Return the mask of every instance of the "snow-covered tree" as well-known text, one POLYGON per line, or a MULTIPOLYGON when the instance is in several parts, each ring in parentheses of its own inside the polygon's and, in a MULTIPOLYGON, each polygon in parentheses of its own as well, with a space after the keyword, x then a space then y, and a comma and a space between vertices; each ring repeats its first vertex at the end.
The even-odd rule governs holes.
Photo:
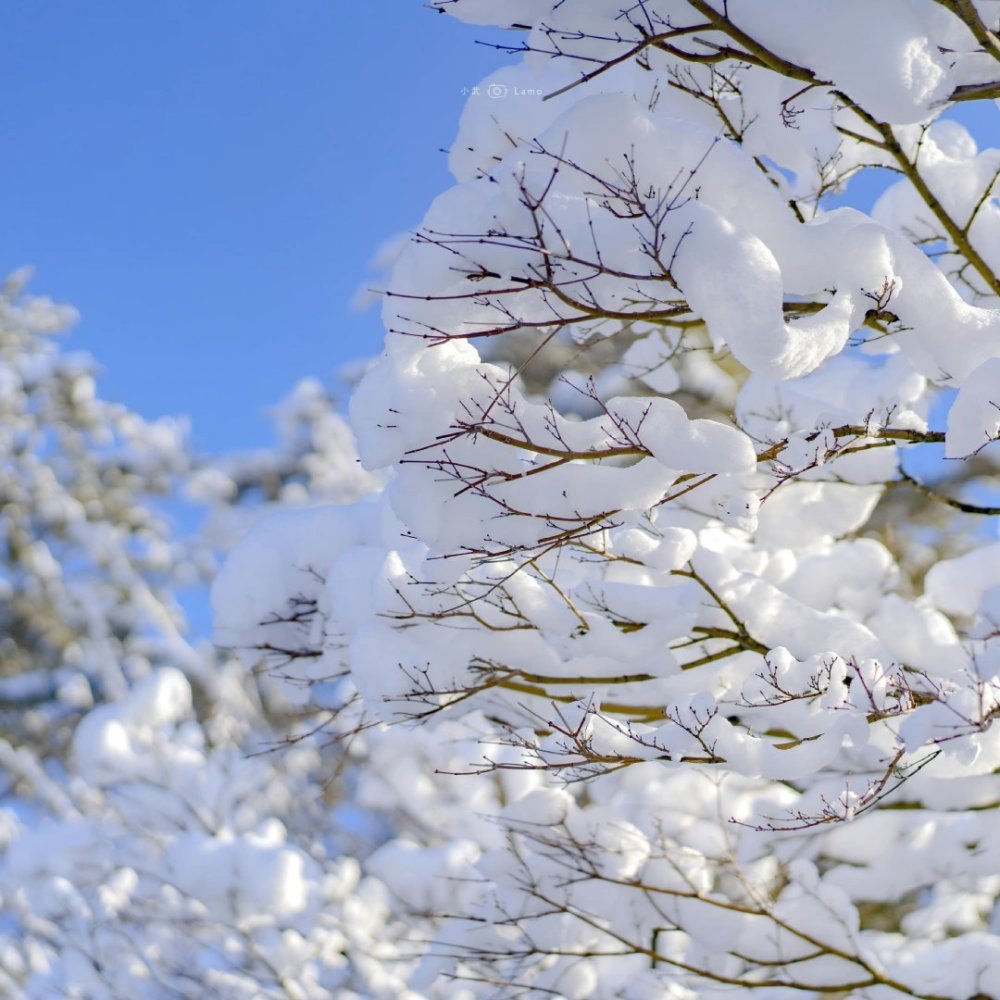
POLYGON ((359 468, 349 429, 318 382, 303 382, 275 411, 280 441, 270 452, 206 458, 190 454, 180 420, 148 421, 97 394, 93 359, 59 349, 57 336, 75 320, 74 310, 25 293, 23 274, 9 279, 0 297, 0 380, 2 505, 0 695, 3 711, 0 739, 0 997, 102 1000, 222 997, 404 996, 413 950, 395 943, 411 932, 386 886, 359 865, 394 829, 378 784, 356 793, 363 747, 324 746, 324 716, 243 669, 186 627, 180 605, 238 530, 273 505, 349 501, 378 482, 359 468), (290 739, 296 745, 281 754, 261 752, 290 739), (208 508, 208 526, 188 538, 208 508))
POLYGON ((182 617, 174 597, 174 587, 195 572, 158 506, 189 468, 185 424, 174 420, 146 421, 123 406, 101 399, 95 390, 95 364, 86 353, 60 351, 56 338, 76 319, 73 310, 24 292, 25 272, 9 277, 0 292, 0 691, 0 737, 40 745, 65 743, 67 726, 96 701, 117 699, 156 665, 167 663, 188 667, 200 657, 181 636, 182 617))
POLYGON ((359 777, 358 801, 386 801, 400 823, 371 861, 415 915, 413 988, 431 996, 704 997, 728 995, 964 998, 1000 995, 1000 860, 994 831, 1000 799, 1000 550, 995 470, 1000 424, 1000 149, 980 149, 965 120, 995 127, 1000 74, 999 5, 985 0, 629 0, 438 0, 432 6, 473 23, 511 27, 520 61, 492 75, 470 96, 450 157, 456 185, 437 199, 393 267, 384 304, 386 348, 353 395, 350 414, 364 464, 389 476, 384 490, 357 504, 286 513, 257 525, 233 554, 214 587, 220 638, 358 734, 374 770, 359 777), (888 169, 895 178, 869 212, 830 206, 857 178, 888 169))

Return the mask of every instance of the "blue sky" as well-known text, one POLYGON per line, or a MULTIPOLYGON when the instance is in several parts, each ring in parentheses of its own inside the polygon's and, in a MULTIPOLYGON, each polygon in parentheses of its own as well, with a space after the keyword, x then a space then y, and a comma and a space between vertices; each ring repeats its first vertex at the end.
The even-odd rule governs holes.
POLYGON ((306 374, 326 378, 343 362, 375 353, 381 340, 377 311, 353 312, 349 301, 368 276, 371 255, 384 238, 418 222, 431 198, 450 183, 442 149, 451 144, 467 88, 507 57, 474 42, 487 34, 429 10, 417 0, 182 0, 156 3, 113 0, 18 0, 0 6, 0 143, 1 272, 29 263, 37 268, 32 290, 78 306, 83 318, 70 343, 94 354, 102 366, 101 392, 149 416, 189 413, 199 447, 218 450, 266 444, 270 434, 263 412, 306 374))

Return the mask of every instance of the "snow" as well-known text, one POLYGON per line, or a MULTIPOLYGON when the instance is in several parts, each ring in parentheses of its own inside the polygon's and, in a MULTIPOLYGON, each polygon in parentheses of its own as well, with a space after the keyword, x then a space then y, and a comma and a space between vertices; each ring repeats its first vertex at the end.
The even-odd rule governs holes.
POLYGON ((432 202, 418 230, 386 254, 385 349, 360 378, 345 422, 320 383, 305 379, 276 410, 277 448, 212 462, 191 454, 184 421, 148 421, 102 401, 89 358, 60 354, 48 338, 73 316, 9 283, 0 301, 0 375, 4 646, 0 891, 0 992, 35 997, 283 996, 477 1000, 501 992, 689 999, 757 990, 765 997, 862 993, 874 967, 909 991, 957 998, 999 991, 995 772, 1000 768, 1000 544, 987 490, 1000 436, 997 153, 946 113, 954 88, 994 83, 996 59, 978 47, 974 15, 994 24, 995 6, 885 0, 876 17, 861 0, 715 5, 702 0, 485 2, 440 0, 431 6, 474 24, 517 23, 525 57, 485 78, 509 99, 470 96, 448 159, 456 183, 432 202), (202 580, 226 549, 211 595, 219 651, 189 640, 175 600, 179 580, 202 580), (830 194, 875 167, 900 171, 871 212, 831 206, 830 194), (198 543, 172 537, 151 497, 179 495, 211 512, 198 543))
POLYGON ((949 412, 947 421, 946 456, 950 458, 965 458, 983 450, 990 442, 1000 439, 1000 356, 985 362, 976 369, 959 392, 949 412))
POLYGON ((993 587, 1000 584, 1000 543, 993 543, 976 549, 958 558, 939 561, 929 570, 925 582, 925 592, 929 600, 936 606, 947 613, 968 616, 976 612, 984 595, 993 587))

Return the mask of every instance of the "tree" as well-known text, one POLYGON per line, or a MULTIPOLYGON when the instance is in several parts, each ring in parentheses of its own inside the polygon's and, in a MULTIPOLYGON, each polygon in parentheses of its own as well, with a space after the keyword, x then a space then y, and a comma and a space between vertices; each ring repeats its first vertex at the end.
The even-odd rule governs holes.
POLYGON ((74 310, 25 293, 26 271, 8 278, 0 294, 0 407, 3 419, 0 477, 0 526, 3 598, 0 613, 0 739, 63 746, 76 719, 97 701, 121 698, 133 683, 164 662, 193 668, 201 658, 182 636, 183 622, 173 590, 180 580, 197 572, 159 507, 191 465, 182 420, 145 421, 122 406, 99 398, 95 389, 95 364, 87 354, 60 352, 54 339, 75 321, 74 310))
POLYGON ((995 466, 1000 428, 1000 217, 995 200, 1000 150, 981 150, 955 109, 989 115, 1000 92, 1000 40, 994 3, 941 0, 766 3, 670 0, 487 3, 483 0, 436 0, 439 11, 522 33, 508 48, 524 58, 486 80, 470 98, 450 158, 457 185, 437 199, 393 269, 385 299, 386 350, 355 391, 350 410, 364 465, 390 477, 375 500, 262 522, 235 552, 214 587, 220 635, 374 744, 390 738, 427 811, 372 861, 391 866, 397 896, 437 927, 412 986, 440 995, 603 997, 818 996, 963 998, 1000 995, 996 859, 1000 622, 995 466), (485 789, 489 833, 436 825, 432 805, 485 789), (830 206, 859 176, 889 170, 895 178, 868 213, 830 206), (450 896, 426 871, 455 875, 450 896), (474 742, 464 766, 444 759, 474 742))
POLYGON ((310 733, 323 718, 217 651, 184 622, 181 592, 201 580, 236 532, 273 505, 350 500, 377 481, 358 468, 349 430, 318 382, 304 382, 276 410, 280 443, 267 453, 209 458, 190 454, 182 420, 148 421, 97 394, 93 359, 60 350, 56 338, 76 318, 73 310, 27 294, 22 273, 7 280, 0 297, 0 350, 2 585, 0 796, 0 994, 11 997, 128 1000, 210 996, 232 998, 403 995, 408 953, 395 942, 407 932, 384 885, 357 862, 385 840, 388 810, 377 807, 378 785, 360 791, 373 805, 357 801, 354 756, 310 733), (280 754, 262 752, 289 739, 297 745, 280 754), (190 538, 208 506, 207 528, 190 538))

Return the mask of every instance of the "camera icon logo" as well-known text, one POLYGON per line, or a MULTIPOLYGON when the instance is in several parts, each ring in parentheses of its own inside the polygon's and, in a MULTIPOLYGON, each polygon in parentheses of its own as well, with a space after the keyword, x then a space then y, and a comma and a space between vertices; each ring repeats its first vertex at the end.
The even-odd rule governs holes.
POLYGON ((490 98, 499 99, 507 96, 508 90, 508 86, 496 83, 491 83, 487 88, 487 93, 490 98))

